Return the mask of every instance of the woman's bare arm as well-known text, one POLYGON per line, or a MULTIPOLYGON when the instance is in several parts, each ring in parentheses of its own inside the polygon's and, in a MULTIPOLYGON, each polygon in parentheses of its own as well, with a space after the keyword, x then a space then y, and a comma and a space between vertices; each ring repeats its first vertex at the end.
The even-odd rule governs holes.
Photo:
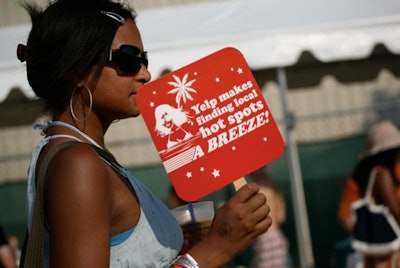
POLYGON ((110 233, 112 215, 110 181, 104 163, 92 148, 86 145, 73 145, 62 150, 56 155, 48 169, 45 196, 46 209, 50 231, 50 267, 109 267, 110 233))

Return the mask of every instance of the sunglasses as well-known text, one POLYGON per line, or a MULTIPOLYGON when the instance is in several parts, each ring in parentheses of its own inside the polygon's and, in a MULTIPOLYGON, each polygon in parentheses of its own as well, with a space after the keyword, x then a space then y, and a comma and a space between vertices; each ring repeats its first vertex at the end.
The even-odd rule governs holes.
POLYGON ((122 45, 117 49, 111 51, 108 60, 116 65, 120 71, 127 75, 133 75, 137 74, 140 70, 142 63, 147 69, 148 63, 147 52, 143 52, 135 46, 129 45, 122 45))

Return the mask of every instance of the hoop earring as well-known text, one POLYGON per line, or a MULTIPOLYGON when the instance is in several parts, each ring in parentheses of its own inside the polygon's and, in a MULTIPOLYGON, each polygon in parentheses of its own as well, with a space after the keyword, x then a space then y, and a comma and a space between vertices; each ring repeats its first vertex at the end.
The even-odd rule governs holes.
POLYGON ((70 112, 74 120, 79 121, 81 122, 86 120, 90 114, 92 110, 93 101, 92 94, 90 90, 87 86, 83 86, 87 91, 89 95, 89 111, 86 116, 82 119, 78 119, 75 114, 73 108, 73 99, 77 88, 74 88, 74 89, 71 96, 69 106, 70 104, 70 112))

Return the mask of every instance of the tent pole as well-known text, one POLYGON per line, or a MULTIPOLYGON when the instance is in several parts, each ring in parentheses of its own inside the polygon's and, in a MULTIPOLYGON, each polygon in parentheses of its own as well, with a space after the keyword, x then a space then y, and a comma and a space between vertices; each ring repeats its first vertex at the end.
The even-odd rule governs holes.
POLYGON ((298 243, 298 249, 300 260, 300 268, 313 268, 314 264, 313 253, 306 207, 305 200, 304 191, 298 153, 293 131, 294 125, 293 118, 288 111, 287 98, 287 80, 286 73, 283 67, 279 67, 277 70, 277 76, 280 89, 283 113, 284 115, 284 125, 286 137, 287 160, 289 164, 288 170, 291 184, 291 192, 294 210, 295 221, 295 225, 298 243))

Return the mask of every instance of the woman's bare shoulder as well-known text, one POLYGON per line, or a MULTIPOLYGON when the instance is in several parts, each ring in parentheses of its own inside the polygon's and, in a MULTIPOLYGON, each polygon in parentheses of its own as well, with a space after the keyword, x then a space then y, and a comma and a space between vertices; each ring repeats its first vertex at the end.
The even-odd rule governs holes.
POLYGON ((89 144, 81 143, 74 143, 61 149, 52 159, 47 169, 46 178, 46 191, 49 193, 48 198, 58 198, 68 191, 68 197, 81 200, 93 198, 95 200, 99 198, 104 198, 104 195, 109 196, 110 184, 109 178, 110 174, 106 164, 89 144))

